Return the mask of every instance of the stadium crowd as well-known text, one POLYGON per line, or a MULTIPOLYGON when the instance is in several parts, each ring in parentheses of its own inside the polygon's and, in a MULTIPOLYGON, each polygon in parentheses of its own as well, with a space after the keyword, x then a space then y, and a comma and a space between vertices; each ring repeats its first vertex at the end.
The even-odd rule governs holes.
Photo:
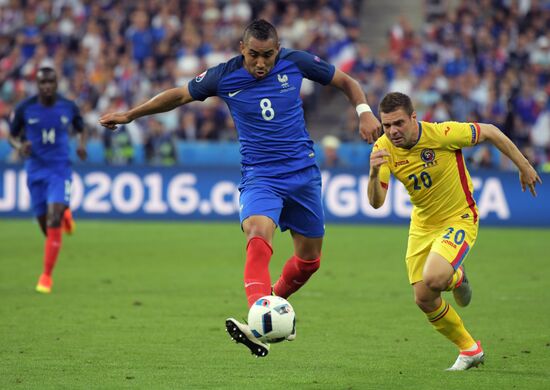
MULTIPOLYGON (((7 138, 9 114, 17 102, 34 92, 36 71, 40 65, 49 64, 58 71, 60 92, 78 103, 92 137, 104 142, 107 162, 124 165, 132 160, 132 145, 143 144, 148 162, 169 165, 176 162, 175 143, 180 140, 236 140, 234 126, 223 101, 212 98, 205 104, 192 104, 184 108, 133 123, 112 134, 97 124, 101 113, 124 109, 142 101, 171 86, 184 84, 204 70, 236 55, 243 25, 255 18, 263 18, 276 24, 283 46, 310 51, 328 60, 361 81, 373 109, 387 91, 398 91, 411 95, 421 119, 432 121, 481 121, 495 124, 513 140, 536 166, 544 170, 550 169, 550 5, 538 0, 460 0, 457 7, 449 7, 445 0, 425 0, 425 22, 421 30, 414 30, 406 16, 400 17, 389 31, 388 47, 374 54, 360 37, 359 0, 275 1, 207 0, 90 1, 86 0, 0 0, 0 138, 7 138)), ((359 142, 356 116, 352 108, 342 119, 342 126, 331 131, 343 142, 359 142)), ((318 109, 319 89, 312 82, 302 88, 306 113, 318 109)), ((491 148, 477 148, 471 159, 479 167, 496 167, 491 148)), ((310 129, 313 139, 321 138, 314 129, 310 129)))

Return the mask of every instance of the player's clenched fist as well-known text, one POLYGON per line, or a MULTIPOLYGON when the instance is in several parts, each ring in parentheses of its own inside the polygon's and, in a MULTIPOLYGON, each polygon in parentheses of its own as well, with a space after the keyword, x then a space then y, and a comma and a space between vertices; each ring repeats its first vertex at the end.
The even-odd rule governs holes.
POLYGON ((381 150, 374 151, 371 153, 370 160, 370 165, 373 174, 377 175, 379 171, 381 165, 385 164, 388 162, 387 158, 390 154, 389 153, 386 149, 379 149, 381 150))
POLYGON ((109 113, 104 115, 99 119, 99 123, 103 126, 111 130, 117 130, 117 125, 122 124, 126 124, 132 121, 131 120, 128 115, 124 112, 118 112, 114 113, 109 113))
POLYGON ((19 153, 21 157, 26 158, 30 156, 31 152, 31 142, 29 141, 24 141, 26 142, 22 142, 18 150, 19 153))
POLYGON ((364 113, 360 115, 360 119, 359 130, 362 137, 365 140, 370 144, 371 144, 378 139, 380 133, 381 125, 379 121, 371 111, 370 113, 364 113))

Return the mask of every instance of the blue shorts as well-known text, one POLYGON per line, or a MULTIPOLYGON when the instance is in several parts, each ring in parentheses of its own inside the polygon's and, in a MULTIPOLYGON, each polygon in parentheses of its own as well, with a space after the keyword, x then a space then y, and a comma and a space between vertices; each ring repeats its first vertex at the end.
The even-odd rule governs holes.
POLYGON ((39 216, 47 214, 47 204, 60 203, 69 206, 70 201, 71 173, 70 169, 55 170, 49 169, 38 172, 34 172, 27 177, 27 185, 30 193, 32 209, 35 216, 39 216))
POLYGON ((283 231, 289 229, 306 237, 313 238, 323 237, 325 232, 324 221, 324 214, 321 195, 321 175, 317 166, 311 166, 290 174, 273 177, 255 177, 246 172, 239 187, 240 193, 240 218, 241 226, 245 219, 256 214, 269 217, 283 231))

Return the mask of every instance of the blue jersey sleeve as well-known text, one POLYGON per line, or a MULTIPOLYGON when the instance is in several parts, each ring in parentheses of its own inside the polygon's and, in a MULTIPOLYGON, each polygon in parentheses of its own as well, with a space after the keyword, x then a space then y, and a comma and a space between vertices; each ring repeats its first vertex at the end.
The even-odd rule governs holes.
POLYGON ((198 100, 203 101, 207 98, 211 96, 216 96, 217 94, 219 82, 223 73, 223 64, 210 68, 199 75, 192 80, 188 84, 188 88, 190 93, 194 100, 198 100))
POLYGON ((332 65, 321 59, 317 56, 304 51, 289 50, 286 56, 286 59, 295 63, 302 73, 304 77, 322 84, 326 85, 331 82, 335 72, 335 67, 332 65))

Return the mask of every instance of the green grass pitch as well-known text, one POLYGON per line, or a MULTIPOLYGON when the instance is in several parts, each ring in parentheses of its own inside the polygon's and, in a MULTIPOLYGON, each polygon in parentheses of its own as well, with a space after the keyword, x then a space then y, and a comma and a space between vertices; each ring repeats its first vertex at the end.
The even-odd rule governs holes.
MULTIPOLYGON (((43 240, 36 225, 29 220, 1 220, 0 228, 0 389, 116 389, 127 388, 162 389, 550 389, 550 230, 481 228, 478 241, 466 261, 474 293, 471 307, 458 310, 470 332, 482 342, 487 354, 485 366, 456 374, 443 371, 456 359, 456 349, 430 327, 424 316, 414 304, 403 261, 407 236, 407 227, 328 225, 321 269, 304 289, 290 299, 297 313, 297 341, 273 345, 268 358, 254 359, 243 346, 231 343, 223 327, 226 316, 245 317, 247 312, 242 282, 245 241, 237 223, 225 224, 80 221, 75 236, 65 238, 55 275, 54 291, 50 296, 33 292, 41 268, 43 240)), ((278 276, 285 259, 291 255, 290 235, 277 232, 271 269, 273 279, 278 276)))

